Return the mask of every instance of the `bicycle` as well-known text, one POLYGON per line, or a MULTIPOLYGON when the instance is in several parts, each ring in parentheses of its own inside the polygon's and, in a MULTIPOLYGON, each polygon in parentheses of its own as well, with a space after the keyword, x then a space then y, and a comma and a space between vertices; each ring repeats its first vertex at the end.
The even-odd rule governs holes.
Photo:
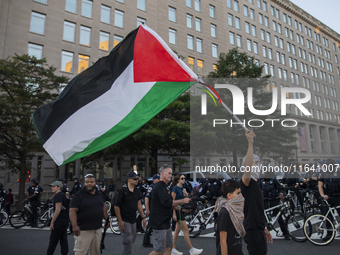
POLYGON ((14 211, 11 215, 9 220, 10 224, 13 228, 18 229, 26 225, 28 222, 32 214, 30 202, 26 202, 28 203, 25 203, 24 208, 21 210, 14 211))
POLYGON ((41 210, 38 216, 38 220, 37 225, 39 228, 42 228, 46 226, 50 222, 51 222, 54 212, 53 208, 53 204, 48 201, 43 205, 44 209, 45 210, 41 210))
MULTIPOLYGON (((189 229, 189 233, 193 233, 190 237, 194 238, 200 235, 201 232, 207 228, 208 224, 214 224, 214 217, 213 219, 214 214, 214 210, 215 206, 210 206, 210 207, 203 209, 199 210, 193 218, 189 218, 189 222, 186 217, 187 222, 188 221, 187 225, 189 229)), ((188 214, 192 216, 195 214, 188 214)))
POLYGON ((0 227, 6 224, 8 220, 8 214, 4 211, 2 206, 4 201, 4 199, 2 196, 0 199, 0 227))
POLYGON ((306 215, 311 214, 313 214, 311 215, 320 213, 319 203, 318 202, 315 195, 318 192, 311 190, 310 191, 306 191, 306 195, 304 199, 304 207, 303 205, 304 211, 302 212, 306 215))
POLYGON ((336 210, 340 208, 340 205, 335 207, 331 207, 329 203, 325 199, 324 203, 324 207, 328 207, 328 211, 325 215, 319 214, 315 214, 310 216, 306 221, 304 225, 304 230, 306 237, 309 241, 315 245, 322 246, 326 245, 330 243, 334 240, 336 233, 340 234, 340 222, 336 218, 337 211, 336 210), (334 221, 334 224, 331 219, 331 217, 334 221))
POLYGON ((285 217, 285 225, 288 231, 289 236, 296 242, 305 242, 308 238, 305 236, 303 228, 306 217, 303 213, 293 211, 290 205, 291 200, 291 196, 287 195, 285 200, 278 205, 264 210, 266 221, 266 226, 269 231, 274 230, 278 236, 278 232, 274 226, 278 220, 281 215, 285 217), (277 209, 280 209, 276 216, 272 219, 273 211, 277 209))

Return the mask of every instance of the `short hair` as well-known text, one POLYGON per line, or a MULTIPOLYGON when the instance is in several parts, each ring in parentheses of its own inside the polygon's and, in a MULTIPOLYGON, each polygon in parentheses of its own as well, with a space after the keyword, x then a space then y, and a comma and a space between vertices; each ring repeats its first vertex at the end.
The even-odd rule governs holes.
POLYGON ((229 179, 225 181, 222 185, 221 189, 221 193, 224 198, 226 198, 228 193, 233 193, 235 190, 240 188, 240 186, 239 182, 236 182, 238 181, 231 179, 229 179))
POLYGON ((170 165, 166 164, 162 166, 159 168, 159 173, 161 173, 161 172, 166 170, 167 168, 171 168, 172 170, 172 167, 170 165))
POLYGON ((89 178, 94 178, 96 177, 92 174, 86 174, 84 177, 84 179, 89 178))

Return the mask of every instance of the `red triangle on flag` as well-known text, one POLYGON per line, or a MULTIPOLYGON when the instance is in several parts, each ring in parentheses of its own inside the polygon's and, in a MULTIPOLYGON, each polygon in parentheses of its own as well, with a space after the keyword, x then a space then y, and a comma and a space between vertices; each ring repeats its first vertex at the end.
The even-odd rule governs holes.
POLYGON ((148 31, 141 26, 140 26, 137 33, 135 40, 134 47, 134 81, 136 82, 169 81, 182 82, 186 82, 192 80, 191 76, 184 70, 162 45, 157 38, 148 31))

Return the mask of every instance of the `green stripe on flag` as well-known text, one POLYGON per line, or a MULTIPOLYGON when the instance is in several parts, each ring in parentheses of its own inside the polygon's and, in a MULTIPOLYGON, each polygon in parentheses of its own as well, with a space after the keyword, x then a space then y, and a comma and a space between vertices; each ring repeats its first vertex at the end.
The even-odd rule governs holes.
POLYGON ((179 96, 197 82, 193 81, 191 82, 156 82, 150 90, 136 105, 133 109, 126 117, 100 137, 97 138, 82 151, 74 154, 62 163, 65 164, 86 156, 103 149, 121 140, 136 131, 156 115, 179 96))

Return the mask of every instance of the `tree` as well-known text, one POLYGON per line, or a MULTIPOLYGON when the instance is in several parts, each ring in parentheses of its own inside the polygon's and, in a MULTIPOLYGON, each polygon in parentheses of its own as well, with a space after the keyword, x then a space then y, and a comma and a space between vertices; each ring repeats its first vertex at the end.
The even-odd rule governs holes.
MULTIPOLYGON (((266 110, 271 108, 272 104, 272 94, 266 89, 273 89, 268 80, 269 76, 261 77, 263 68, 255 63, 254 58, 243 52, 240 52, 237 48, 233 48, 227 53, 221 53, 217 65, 217 69, 209 73, 208 77, 203 80, 207 84, 231 84, 235 85, 242 90, 243 94, 247 96, 247 87, 253 87, 253 104, 256 110, 266 110)), ((212 119, 221 119, 221 116, 232 118, 223 107, 215 107, 210 99, 208 99, 208 109, 214 109, 205 116, 200 115, 200 99, 190 99, 193 101, 191 105, 194 111, 191 116, 193 128, 191 130, 194 134, 205 134, 204 148, 197 154, 220 154, 224 155, 229 152, 233 152, 233 165, 237 166, 237 154, 245 155, 247 148, 247 142, 243 135, 244 131, 240 124, 232 127, 228 125, 221 125, 211 129, 212 119)), ((257 136, 255 144, 257 153, 276 160, 285 161, 291 157, 293 151, 296 147, 295 142, 296 129, 282 127, 279 122, 275 122, 274 129, 265 119, 283 119, 278 109, 269 116, 258 116, 249 111, 247 104, 245 102, 245 114, 239 117, 246 120, 255 119, 260 119, 266 123, 263 127, 256 128, 252 128, 257 136)), ((233 101, 232 94, 227 90, 220 89, 218 92, 225 104, 232 110, 233 101)), ((196 148, 200 147, 197 141, 197 144, 190 144, 196 148)), ((257 121, 256 125, 260 124, 257 121)))
POLYGON ((30 170, 27 160, 33 156, 33 152, 43 151, 41 143, 34 129, 31 116, 37 108, 57 98, 63 85, 69 81, 67 77, 54 75, 56 68, 47 65, 46 59, 38 59, 25 54, 20 56, 16 54, 13 58, 0 59, 0 154, 2 163, 0 167, 2 170, 7 169, 13 172, 19 173, 19 207, 24 198, 26 173, 30 170))

